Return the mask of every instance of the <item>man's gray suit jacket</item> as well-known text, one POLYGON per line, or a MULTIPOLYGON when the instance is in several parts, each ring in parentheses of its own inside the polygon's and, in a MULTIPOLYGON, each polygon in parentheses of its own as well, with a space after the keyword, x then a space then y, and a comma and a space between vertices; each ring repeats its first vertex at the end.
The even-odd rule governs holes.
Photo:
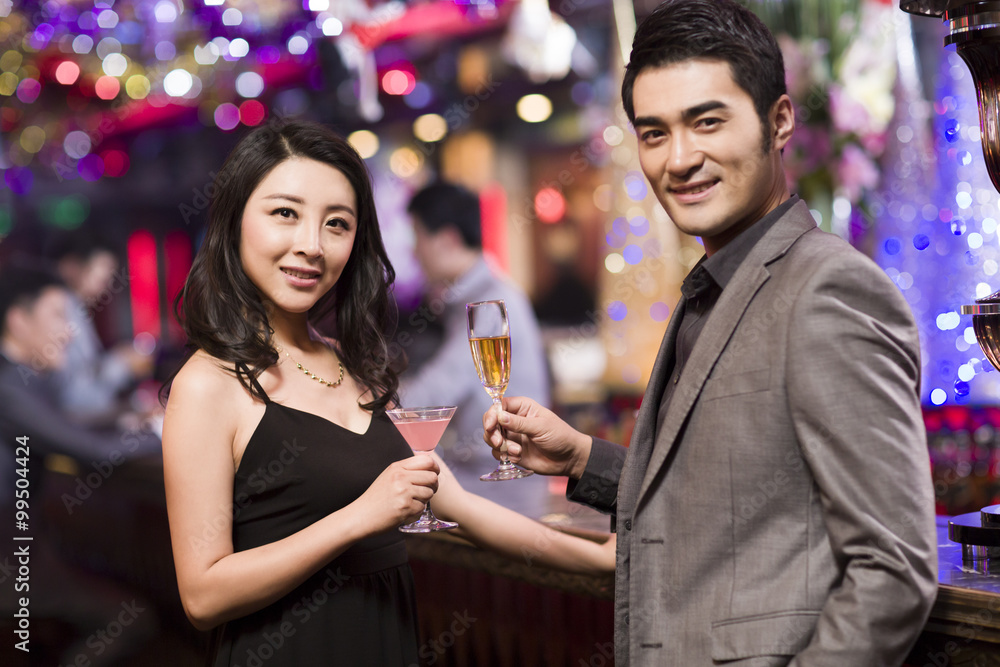
POLYGON ((616 514, 618 537, 615 632, 616 665, 855 667, 900 665, 924 625, 936 592, 937 560, 933 492, 919 399, 920 368, 917 329, 907 303, 882 270, 842 240, 817 229, 805 203, 799 201, 756 244, 720 296, 683 369, 659 433, 654 433, 661 396, 673 366, 674 341, 684 307, 680 303, 669 324, 627 449, 597 440, 587 470, 569 497, 616 514))

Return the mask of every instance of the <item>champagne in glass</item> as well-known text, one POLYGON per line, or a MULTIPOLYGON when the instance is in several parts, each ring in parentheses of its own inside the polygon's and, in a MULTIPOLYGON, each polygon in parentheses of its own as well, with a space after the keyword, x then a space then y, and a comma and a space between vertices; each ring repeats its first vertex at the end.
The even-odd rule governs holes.
MULTIPOLYGON (((423 452, 428 454, 434 450, 456 410, 456 406, 437 406, 433 407, 403 408, 390 409, 385 412, 415 453, 423 452)), ((400 531, 408 533, 423 533, 454 528, 459 524, 452 522, 442 521, 435 516, 427 503, 421 516, 415 521, 399 527, 400 531)))
MULTIPOLYGON (((510 378, 511 348, 508 320, 504 300, 493 300, 467 304, 468 332, 470 347, 479 378, 498 411, 502 408, 502 398, 510 378)), ((507 459, 506 441, 501 449, 501 461, 495 470, 480 477, 481 481, 502 481, 530 476, 533 472, 516 466, 507 459)), ((501 433, 506 440, 506 435, 501 428, 501 433)))

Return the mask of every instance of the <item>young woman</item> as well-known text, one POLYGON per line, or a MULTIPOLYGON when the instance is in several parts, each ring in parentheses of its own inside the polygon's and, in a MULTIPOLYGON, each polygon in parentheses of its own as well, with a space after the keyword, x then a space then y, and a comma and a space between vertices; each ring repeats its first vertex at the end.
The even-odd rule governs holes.
POLYGON ((214 665, 418 665, 415 602, 404 542, 396 527, 415 517, 428 499, 440 517, 460 522, 460 534, 483 546, 517 558, 579 572, 610 571, 614 566, 614 541, 601 545, 564 535, 464 491, 435 457, 413 455, 384 412, 395 400, 397 377, 388 364, 386 332, 390 321, 389 291, 394 275, 382 244, 369 177, 363 161, 346 142, 318 124, 297 122, 254 130, 234 149, 219 174, 207 234, 181 296, 182 321, 194 351, 171 382, 163 438, 167 502, 179 589, 187 616, 198 629, 214 629, 214 665))

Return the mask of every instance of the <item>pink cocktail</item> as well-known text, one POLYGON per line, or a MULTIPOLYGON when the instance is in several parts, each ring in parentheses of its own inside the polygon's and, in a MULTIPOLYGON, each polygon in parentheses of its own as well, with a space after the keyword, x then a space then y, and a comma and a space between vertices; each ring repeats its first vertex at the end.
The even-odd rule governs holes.
POLYGON ((399 421, 394 423, 413 451, 430 452, 434 450, 451 419, 429 419, 425 420, 399 421))
MULTIPOLYGON (((436 406, 434 407, 402 408, 389 409, 386 413, 414 452, 429 453, 434 450, 447 427, 456 409, 456 406, 436 406)), ((440 520, 435 516, 427 503, 422 514, 416 521, 399 527, 400 531, 410 533, 422 533, 455 528, 459 524, 440 520)))

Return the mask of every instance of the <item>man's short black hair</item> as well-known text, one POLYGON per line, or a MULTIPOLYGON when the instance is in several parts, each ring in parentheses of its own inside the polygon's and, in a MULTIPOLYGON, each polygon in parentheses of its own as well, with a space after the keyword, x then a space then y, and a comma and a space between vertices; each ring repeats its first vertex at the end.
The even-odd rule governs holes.
POLYGON ((433 233, 447 227, 455 228, 459 233, 465 246, 477 250, 482 248, 481 216, 480 201, 478 196, 465 188, 454 184, 439 182, 422 189, 414 195, 408 206, 408 212, 415 216, 426 229, 433 233))
POLYGON ((0 269, 0 332, 5 331, 7 314, 12 308, 19 307, 31 309, 46 289, 50 287, 65 288, 64 284, 54 273, 33 267, 14 265, 9 265, 0 269))
MULTIPOLYGON (((633 91, 636 78, 643 70, 662 67, 693 59, 715 60, 729 63, 734 80, 752 99, 764 131, 765 151, 770 150, 770 134, 769 113, 775 102, 787 91, 782 53, 772 33, 753 12, 731 0, 664 0, 637 28, 622 87, 622 98, 625 111, 630 121, 635 122, 633 91)), ((685 91, 678 90, 675 94, 684 95, 685 91)))
POLYGON ((54 235, 46 244, 45 253, 47 257, 56 262, 66 259, 73 259, 79 261, 87 261, 99 253, 104 252, 115 254, 115 249, 108 239, 102 235, 90 229, 82 228, 69 231, 62 231, 54 235))

